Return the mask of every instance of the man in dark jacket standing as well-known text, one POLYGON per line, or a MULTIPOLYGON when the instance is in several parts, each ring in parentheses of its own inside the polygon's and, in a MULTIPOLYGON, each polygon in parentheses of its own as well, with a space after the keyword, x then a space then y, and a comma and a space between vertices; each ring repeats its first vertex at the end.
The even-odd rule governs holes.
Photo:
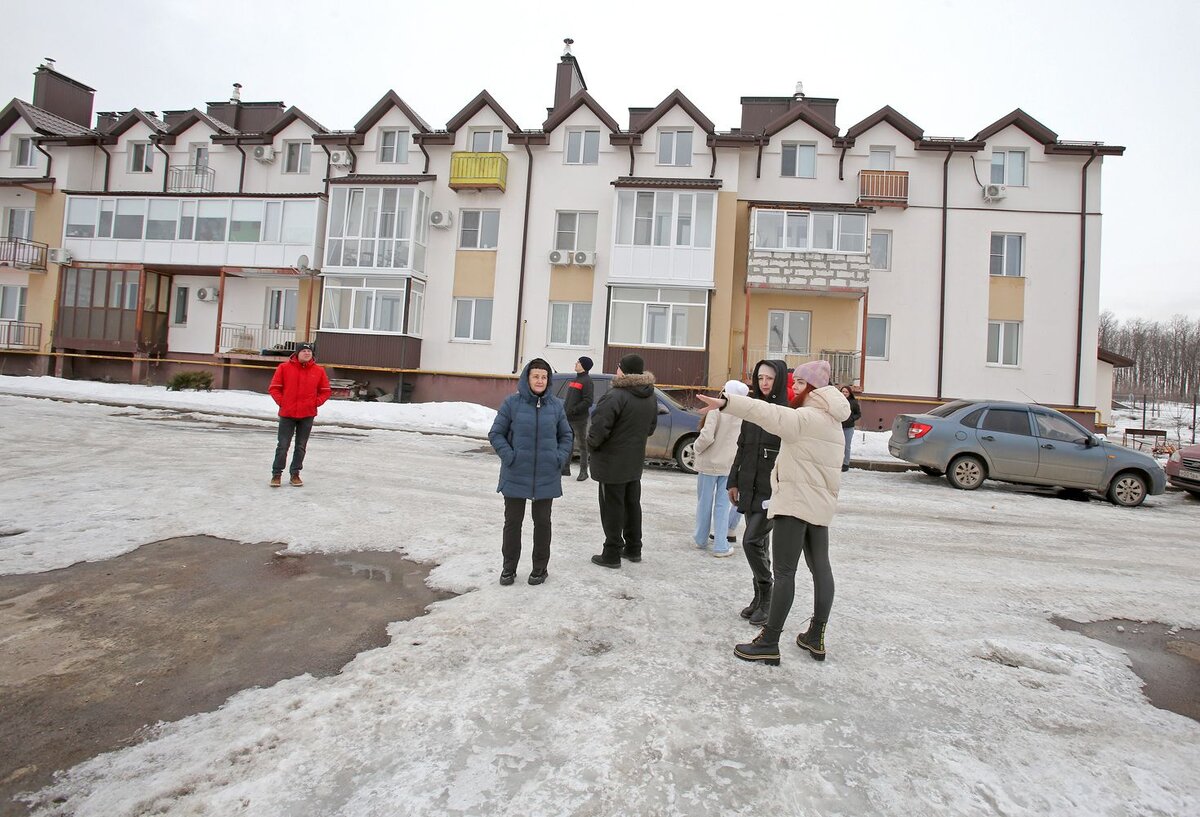
MULTIPOLYGON (((588 478, 589 453, 586 438, 589 417, 594 398, 594 390, 592 381, 589 373, 593 366, 591 357, 583 356, 578 359, 575 365, 576 377, 569 385, 565 400, 566 416, 573 434, 575 449, 579 451, 580 459, 580 469, 577 481, 583 481, 588 478)), ((570 477, 570 457, 562 471, 562 475, 570 477)))
POLYGON ((315 363, 312 343, 303 342, 288 360, 278 366, 269 387, 269 393, 279 406, 279 420, 276 451, 272 469, 271 487, 280 487, 282 474, 294 435, 295 447, 290 467, 290 485, 298 487, 304 486, 300 474, 304 461, 307 443, 318 407, 328 400, 331 393, 330 383, 324 369, 315 363))
POLYGON ((622 557, 634 562, 641 561, 642 542, 641 491, 640 479, 643 471, 647 438, 654 432, 657 424, 657 402, 654 396, 654 376, 644 371, 644 360, 636 354, 629 354, 620 360, 610 391, 602 397, 592 415, 587 443, 591 450, 591 477, 599 483, 599 507, 605 538, 602 554, 592 556, 592 563, 611 568, 620 568, 622 557))

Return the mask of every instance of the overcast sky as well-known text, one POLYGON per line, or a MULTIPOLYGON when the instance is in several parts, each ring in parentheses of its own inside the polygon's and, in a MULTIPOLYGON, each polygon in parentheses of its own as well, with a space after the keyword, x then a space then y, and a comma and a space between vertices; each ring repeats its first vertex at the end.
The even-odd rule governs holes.
POLYGON ((677 86, 723 130, 738 126, 742 95, 789 95, 799 79, 809 95, 839 98, 838 125, 843 129, 888 103, 933 136, 969 136, 1019 106, 1064 138, 1126 145, 1126 155, 1104 160, 1101 306, 1124 318, 1200 317, 1200 263, 1182 238, 1194 232, 1200 171, 1189 139, 1200 131, 1200 60, 1194 36, 1200 22, 1200 4, 1185 1, 1129 3, 1112 0, 990 3, 926 0, 907 2, 703 4, 613 0, 595 4, 455 2, 266 0, 220 4, 163 0, 45 0, 6 4, 0 98, 32 98, 32 71, 47 56, 57 59, 58 70, 97 89, 94 110, 185 109, 228 97, 232 82, 242 82, 245 101, 281 100, 298 106, 331 129, 349 129, 387 89, 392 88, 434 127, 440 127, 484 87, 525 128, 538 128, 552 99, 554 74, 564 38, 570 36, 589 90, 624 126, 629 106, 653 106, 677 86))

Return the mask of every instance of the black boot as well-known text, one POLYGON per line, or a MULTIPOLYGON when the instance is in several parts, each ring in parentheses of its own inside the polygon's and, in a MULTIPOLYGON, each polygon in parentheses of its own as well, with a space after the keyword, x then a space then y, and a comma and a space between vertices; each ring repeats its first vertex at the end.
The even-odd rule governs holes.
POLYGON ((735 657, 747 661, 759 661, 771 666, 778 666, 780 662, 780 655, 778 642, 780 633, 764 627, 751 643, 735 645, 735 657))
POLYGON ((759 604, 751 614, 749 618, 749 623, 755 626, 765 626, 767 619, 771 601, 772 587, 770 584, 766 584, 760 589, 759 598, 759 604))
POLYGON ((591 561, 595 564, 609 568, 621 568, 621 552, 619 547, 603 547, 602 553, 591 557, 591 561))
POLYGON ((754 588, 754 595, 751 603, 740 611, 741 618, 745 619, 749 619, 758 606, 760 601, 761 591, 759 584, 755 581, 754 588))
POLYGON ((627 546, 622 549, 621 554, 623 558, 631 562, 639 562, 642 560, 641 551, 641 547, 631 547, 627 546))
POLYGON ((806 631, 798 635, 796 640, 797 646, 808 651, 812 658, 819 661, 824 661, 826 657, 824 638, 827 622, 810 619, 809 627, 806 631))

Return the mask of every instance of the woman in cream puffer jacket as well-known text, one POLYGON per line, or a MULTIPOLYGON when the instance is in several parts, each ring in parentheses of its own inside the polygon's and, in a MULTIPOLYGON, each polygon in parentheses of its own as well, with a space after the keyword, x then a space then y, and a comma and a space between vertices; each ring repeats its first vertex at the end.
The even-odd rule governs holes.
POLYGON ((780 660, 778 641, 794 599, 796 570, 802 554, 814 580, 814 613, 810 628, 797 637, 797 644, 818 660, 825 660, 824 632, 833 600, 834 584, 828 556, 829 526, 835 514, 844 446, 842 423, 851 413, 848 401, 837 388, 829 386, 830 370, 827 361, 817 360, 795 368, 795 397, 790 408, 734 395, 715 398, 699 397, 711 409, 720 408, 723 414, 738 416, 781 438, 781 446, 772 475, 772 497, 767 511, 774 524, 772 543, 774 588, 766 625, 752 643, 736 645, 735 654, 740 659, 777 665, 780 660))

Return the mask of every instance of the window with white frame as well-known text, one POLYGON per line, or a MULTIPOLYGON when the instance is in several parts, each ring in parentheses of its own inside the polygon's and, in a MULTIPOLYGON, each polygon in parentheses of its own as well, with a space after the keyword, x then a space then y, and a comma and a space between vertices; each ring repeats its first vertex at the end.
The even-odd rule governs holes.
POLYGON ((190 288, 185 286, 177 286, 175 289, 175 295, 173 307, 171 314, 171 323, 175 326, 186 326, 188 319, 188 312, 190 288))
POLYGON ((648 346, 667 346, 685 348, 703 348, 705 344, 708 298, 708 290, 630 287, 612 287, 609 327, 609 343, 617 345, 648 346))
POLYGON ((867 216, 863 213, 816 211, 792 211, 760 209, 755 211, 755 229, 754 248, 760 250, 789 251, 815 251, 849 253, 866 253, 867 216))
POLYGON ((423 308, 425 289, 425 283, 415 279, 410 279, 409 284, 410 288, 408 314, 408 329, 407 334, 420 337, 423 329, 423 308))
POLYGON ((686 167, 692 165, 692 151, 693 129, 660 128, 658 132, 658 164, 680 167, 686 167))
POLYGON ((424 271, 426 233, 427 193, 412 187, 372 187, 358 188, 336 185, 331 190, 326 245, 326 267, 374 267, 382 269, 408 269, 424 271))
POLYGON ((4 285, 0 287, 0 319, 22 322, 25 318, 28 286, 4 285))
POLYGON ((618 194, 618 219, 616 245, 621 246, 665 246, 707 248, 712 246, 714 195, 708 192, 646 191, 620 190, 618 194))
POLYGON ((590 330, 591 302, 550 302, 550 327, 548 344, 558 346, 574 346, 585 347, 590 345, 590 330))
POLYGON ((285 141, 284 146, 284 162, 282 168, 283 174, 306 174, 310 173, 311 153, 311 143, 307 141, 285 141))
POLYGON ((498 210, 463 210, 460 214, 460 234, 459 249, 495 250, 498 245, 499 218, 500 214, 498 210))
POLYGON ((991 169, 991 183, 1015 186, 1025 186, 1027 182, 1027 152, 1023 150, 993 150, 991 169))
POLYGON ((324 282, 321 328, 327 330, 389 334, 403 334, 404 305, 408 279, 400 277, 351 277, 338 276, 326 278, 324 282))
POLYGON ((891 270, 891 253, 892 231, 880 231, 872 230, 870 234, 870 269, 875 270, 891 270))
POLYGON ((128 169, 130 173, 139 174, 152 172, 153 166, 153 149, 149 141, 144 142, 128 142, 128 148, 129 164, 128 169))
POLYGON ((454 298, 453 340, 483 342, 491 340, 492 307, 493 303, 492 299, 472 298, 454 298))
POLYGON ((987 360, 989 364, 1004 366, 1018 366, 1020 359, 1020 345, 1021 323, 1014 321, 989 321, 988 328, 987 360))
POLYGON ((768 310, 768 340, 767 347, 769 355, 783 356, 788 355, 808 355, 810 347, 811 323, 811 311, 802 311, 768 310))
POLYGON ((502 152, 504 133, 502 129, 472 129, 469 135, 470 152, 502 152))
POLYGON ((781 176, 799 178, 816 178, 816 145, 812 143, 784 142, 781 148, 781 176))
POLYGON ((180 208, 180 201, 171 199, 150 199, 148 203, 148 211, 145 238, 149 240, 176 240, 180 208))
POLYGON ((598 160, 600 137, 600 131, 592 129, 571 129, 566 132, 565 159, 565 164, 593 165, 598 164, 598 160))
POLYGON ((867 322, 866 355, 867 359, 887 359, 889 355, 890 315, 868 315, 867 322))
POLYGON ((378 155, 378 162, 385 163, 403 164, 408 162, 408 139, 409 133, 408 129, 392 128, 380 130, 380 139, 378 155))
POLYGON ((274 330, 285 330, 294 331, 296 327, 296 319, 298 300, 298 290, 289 288, 272 288, 267 290, 266 309, 266 328, 274 330))
POLYGON ((33 137, 27 136, 15 136, 13 139, 13 163, 15 167, 35 167, 35 145, 33 137))
POLYGON ((568 252, 583 251, 592 252, 596 251, 597 213, 589 212, 559 211, 557 215, 556 224, 555 249, 568 252))
POLYGON ((269 201, 246 199, 203 199, 133 198, 105 199, 70 197, 65 235, 71 238, 105 238, 218 242, 226 241, 268 243, 313 244, 317 203, 312 200, 269 201))
POLYGON ((5 211, 4 226, 5 230, 4 237, 32 240, 34 212, 34 208, 10 208, 5 211))
POLYGON ((209 144, 204 142, 189 143, 189 163, 197 168, 207 168, 209 163, 209 144))
POLYGON ((894 169, 894 146, 871 146, 869 149, 868 166, 868 170, 891 171, 894 169))
POLYGON ((989 271, 991 276, 1023 277, 1024 235, 1018 234, 992 233, 991 238, 989 271))

